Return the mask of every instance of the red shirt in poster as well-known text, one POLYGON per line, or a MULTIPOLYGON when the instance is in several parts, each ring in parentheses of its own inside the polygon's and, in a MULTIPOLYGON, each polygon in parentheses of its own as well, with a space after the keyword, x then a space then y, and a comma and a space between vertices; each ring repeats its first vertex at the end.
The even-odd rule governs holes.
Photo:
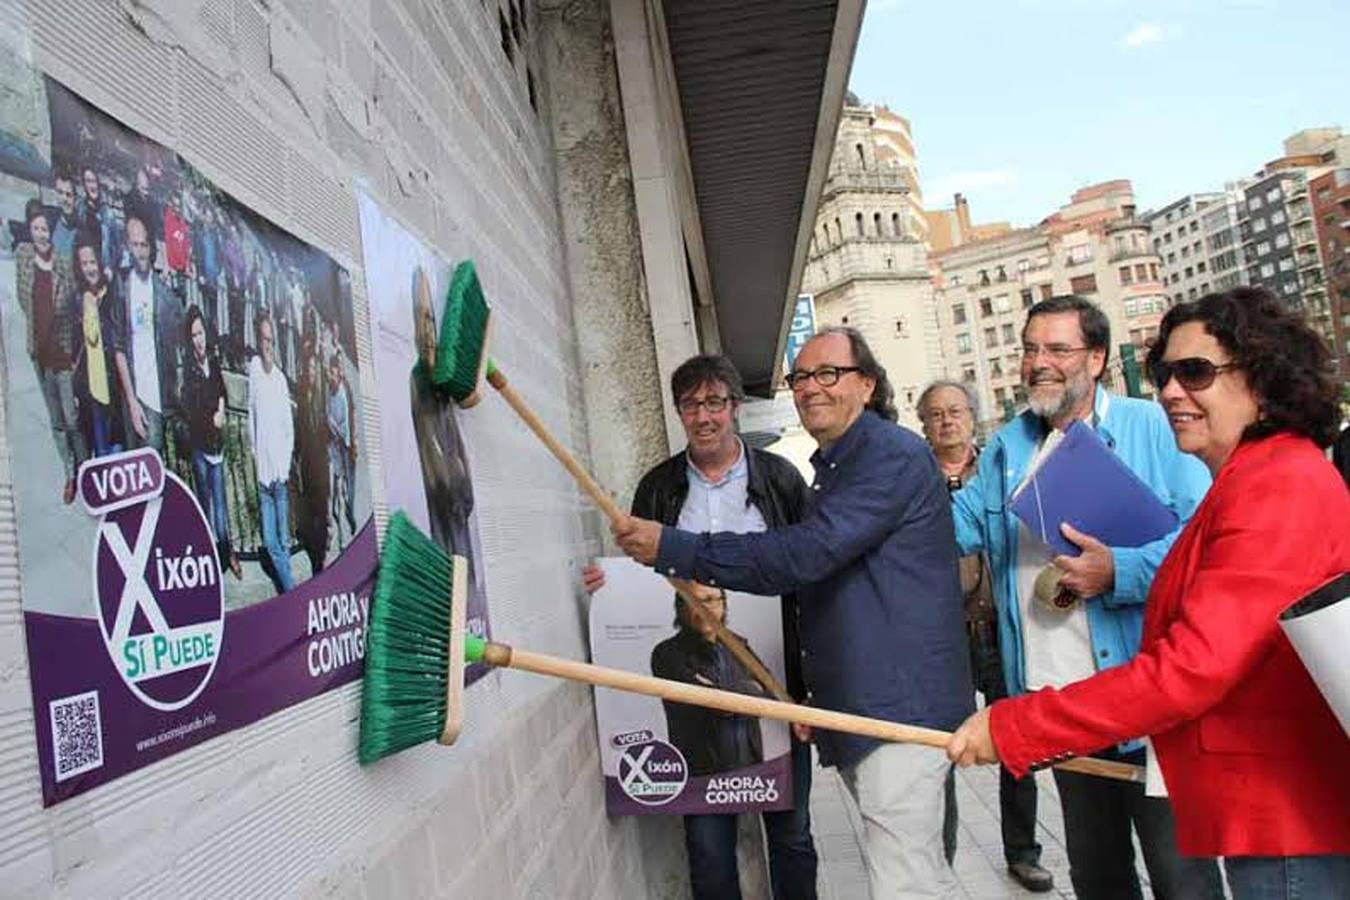
POLYGON ((191 240, 189 228, 175 208, 169 206, 165 208, 163 218, 166 249, 166 265, 172 271, 184 272, 188 268, 191 240))

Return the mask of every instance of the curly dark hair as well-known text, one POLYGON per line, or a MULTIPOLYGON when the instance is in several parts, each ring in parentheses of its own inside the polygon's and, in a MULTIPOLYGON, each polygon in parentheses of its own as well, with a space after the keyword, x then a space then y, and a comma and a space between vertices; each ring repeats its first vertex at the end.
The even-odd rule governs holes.
POLYGON ((1163 316, 1156 342, 1149 349, 1147 360, 1149 369, 1163 357, 1171 330, 1187 322, 1200 322, 1230 355, 1233 363, 1245 372, 1251 390, 1260 400, 1260 418, 1245 429, 1242 440, 1254 440, 1281 431, 1293 431, 1311 439, 1323 448, 1335 439, 1339 420, 1336 385, 1332 375, 1330 352, 1319 335, 1269 291, 1259 287, 1239 287, 1175 305, 1163 316))

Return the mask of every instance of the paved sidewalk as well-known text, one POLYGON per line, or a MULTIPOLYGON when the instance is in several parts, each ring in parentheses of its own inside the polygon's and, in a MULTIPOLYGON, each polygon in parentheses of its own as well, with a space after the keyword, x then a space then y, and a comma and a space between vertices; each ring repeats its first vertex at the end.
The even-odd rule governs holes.
MULTIPOLYGON (((954 868, 961 892, 955 896, 969 900, 1045 897, 1073 898, 1064 843, 1062 817, 1054 781, 1049 772, 1038 772, 1038 838, 1043 847, 1041 863, 1055 875, 1055 890, 1046 894, 1034 894, 1023 889, 1007 874, 1003 858, 998 815, 998 768, 977 767, 957 771, 957 797, 960 827, 954 868)), ((861 821, 841 779, 833 769, 814 769, 811 797, 812 826, 820 861, 819 884, 821 900, 867 900, 867 885, 860 847, 861 821)), ((1147 875, 1139 864, 1141 882, 1147 887, 1147 875)))

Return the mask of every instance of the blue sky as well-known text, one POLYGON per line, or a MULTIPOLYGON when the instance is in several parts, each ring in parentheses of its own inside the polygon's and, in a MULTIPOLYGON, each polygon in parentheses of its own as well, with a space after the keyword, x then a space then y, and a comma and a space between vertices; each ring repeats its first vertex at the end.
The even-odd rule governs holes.
POLYGON ((929 207, 950 206, 953 191, 966 193, 975 221, 1008 219, 1017 225, 1032 225, 1064 203, 1076 187, 1113 178, 1131 178, 1141 210, 1158 207, 1190 192, 1221 189, 1224 181, 1255 172, 1266 161, 1282 154, 1282 139, 1302 128, 1338 124, 1350 132, 1350 0, 869 0, 849 87, 865 102, 883 102, 912 121, 925 202, 929 207))

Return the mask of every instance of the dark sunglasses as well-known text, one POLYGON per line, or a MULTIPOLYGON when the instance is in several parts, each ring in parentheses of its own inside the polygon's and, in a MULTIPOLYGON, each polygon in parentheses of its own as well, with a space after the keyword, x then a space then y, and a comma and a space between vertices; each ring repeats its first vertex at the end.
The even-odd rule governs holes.
POLYGON ((1231 363, 1217 365, 1207 359, 1194 357, 1170 361, 1159 360, 1149 367, 1149 378, 1160 392, 1174 376, 1182 388, 1191 391, 1205 390, 1211 386, 1219 373, 1237 368, 1237 364, 1231 363))

